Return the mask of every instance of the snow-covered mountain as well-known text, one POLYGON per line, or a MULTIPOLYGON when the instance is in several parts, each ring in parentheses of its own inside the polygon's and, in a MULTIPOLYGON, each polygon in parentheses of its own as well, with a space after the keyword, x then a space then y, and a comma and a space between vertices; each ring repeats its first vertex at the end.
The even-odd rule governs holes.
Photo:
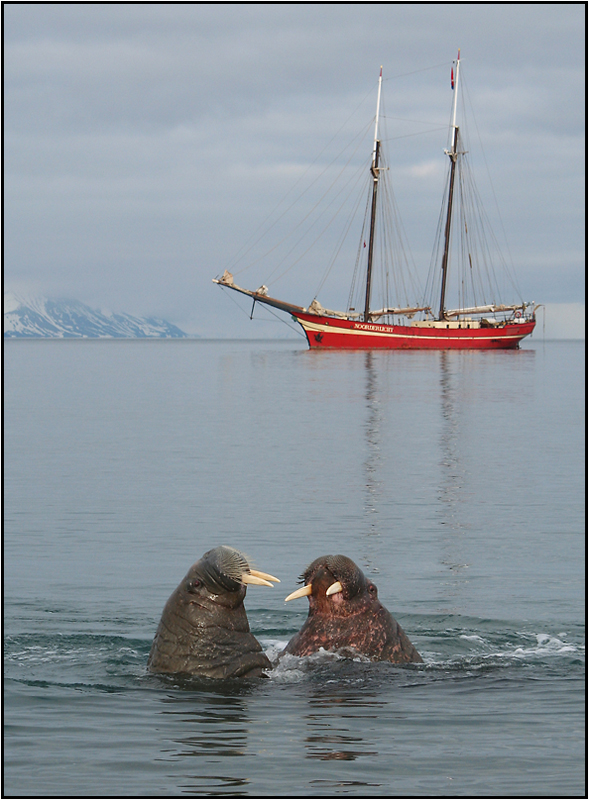
POLYGON ((184 338, 188 335, 177 327, 162 319, 136 317, 123 313, 113 313, 96 310, 76 300, 52 300, 42 297, 27 297, 7 291, 4 295, 4 338, 40 338, 184 338))

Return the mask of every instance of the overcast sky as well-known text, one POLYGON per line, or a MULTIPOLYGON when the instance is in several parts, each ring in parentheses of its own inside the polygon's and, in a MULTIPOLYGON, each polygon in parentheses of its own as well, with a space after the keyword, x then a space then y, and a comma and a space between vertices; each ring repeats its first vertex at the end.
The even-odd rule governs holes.
MULTIPOLYGON (((383 66, 390 171, 413 258, 425 283, 442 196, 447 125, 451 106, 450 66, 460 46, 463 75, 485 155, 478 163, 490 174, 510 257, 524 298, 545 303, 558 314, 581 308, 585 294, 585 5, 561 3, 435 4, 9 4, 4 4, 5 289, 76 298, 95 307, 164 317, 187 331, 210 335, 284 335, 281 323, 254 323, 211 279, 233 264, 235 255, 299 180, 329 158, 331 138, 347 123, 351 136, 373 117, 379 67, 383 66)), ((325 256, 321 249, 275 285, 268 281, 272 260, 252 266, 237 282, 252 289, 267 282, 273 295, 306 306, 312 299, 325 256)), ((324 306, 337 307, 327 284, 318 296, 324 306)))

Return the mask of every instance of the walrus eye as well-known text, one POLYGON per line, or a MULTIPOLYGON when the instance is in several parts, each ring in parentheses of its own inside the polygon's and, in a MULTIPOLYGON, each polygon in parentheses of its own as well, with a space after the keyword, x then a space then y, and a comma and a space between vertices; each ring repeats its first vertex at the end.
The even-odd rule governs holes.
POLYGON ((194 591, 199 588, 202 584, 202 583, 199 579, 195 579, 193 580, 188 582, 186 587, 188 591, 194 591))
POLYGON ((368 590, 370 594, 376 595, 377 593, 377 589, 375 585, 371 583, 368 586, 368 590))

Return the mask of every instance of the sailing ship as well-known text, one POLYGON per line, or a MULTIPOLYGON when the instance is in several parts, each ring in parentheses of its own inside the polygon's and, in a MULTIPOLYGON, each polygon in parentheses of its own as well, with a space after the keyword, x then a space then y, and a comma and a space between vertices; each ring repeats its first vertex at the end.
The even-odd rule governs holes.
MULTIPOLYGON (((370 165, 370 211, 367 238, 362 231, 363 247, 359 252, 367 249, 363 288, 363 310, 359 311, 349 301, 347 311, 334 311, 324 308, 315 297, 308 307, 299 306, 270 296, 267 285, 253 291, 237 286, 232 274, 226 269, 222 276, 212 279, 215 283, 248 296, 253 299, 252 314, 256 302, 287 312, 303 329, 311 349, 484 349, 517 348, 521 340, 534 332, 537 304, 521 301, 507 305, 496 299, 497 284, 491 281, 493 297, 485 302, 464 302, 456 308, 447 308, 447 288, 451 268, 451 243, 453 234, 461 237, 460 251, 467 261, 466 274, 460 281, 463 286, 470 281, 474 288, 473 257, 482 253, 483 260, 489 256, 486 240, 479 240, 478 225, 470 225, 464 213, 456 210, 457 203, 471 179, 463 179, 461 169, 467 153, 463 148, 459 127, 456 123, 458 88, 460 73, 460 50, 450 73, 453 93, 449 145, 445 152, 449 159, 449 169, 437 237, 439 264, 433 257, 428 282, 436 295, 429 303, 425 300, 415 305, 388 305, 375 309, 371 305, 376 236, 381 183, 386 167, 381 166, 381 142, 379 138, 379 122, 382 82, 382 66, 379 77, 372 154, 370 165)), ((479 297, 485 291, 480 280, 477 285, 479 297)))

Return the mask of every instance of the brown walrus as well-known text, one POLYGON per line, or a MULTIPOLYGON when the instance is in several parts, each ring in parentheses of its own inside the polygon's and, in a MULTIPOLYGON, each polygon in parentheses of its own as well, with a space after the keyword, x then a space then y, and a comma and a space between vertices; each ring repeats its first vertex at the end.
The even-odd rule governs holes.
POLYGON ((247 584, 274 586, 270 581, 278 581, 276 577, 251 569, 243 553, 227 546, 220 546, 206 552, 201 559, 191 567, 186 576, 166 603, 150 652, 147 666, 149 671, 157 673, 179 673, 218 679, 261 676, 264 670, 271 669, 271 664, 259 643, 251 633, 243 602, 247 584))
POLYGON ((309 596, 309 614, 302 628, 288 643, 284 651, 298 656, 307 656, 321 649, 339 651, 345 655, 361 654, 374 661, 389 661, 393 663, 423 662, 421 657, 400 626, 378 599, 376 586, 365 578, 363 573, 351 559, 342 555, 327 555, 316 559, 307 568, 301 577, 304 586, 287 597, 287 601, 298 597, 309 596))

